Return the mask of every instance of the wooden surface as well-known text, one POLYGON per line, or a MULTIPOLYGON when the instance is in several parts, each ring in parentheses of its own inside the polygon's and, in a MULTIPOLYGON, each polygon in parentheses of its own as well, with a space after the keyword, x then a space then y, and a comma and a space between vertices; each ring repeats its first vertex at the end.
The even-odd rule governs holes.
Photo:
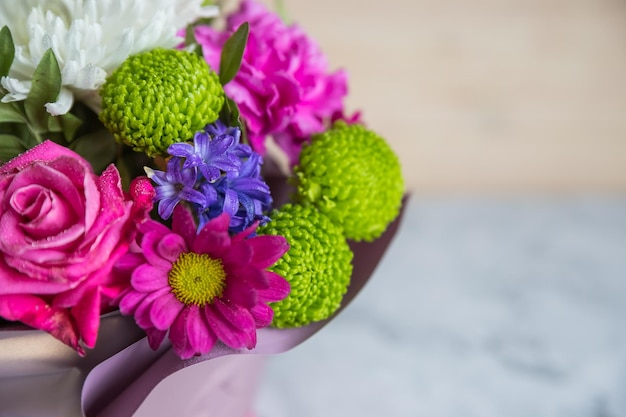
POLYGON ((367 124, 388 139, 402 160, 408 185, 416 192, 517 192, 626 191, 626 1, 615 0, 389 0, 374 2, 351 0, 283 0, 291 19, 305 28, 327 53, 333 68, 344 67, 350 72, 349 109, 362 109, 367 124))

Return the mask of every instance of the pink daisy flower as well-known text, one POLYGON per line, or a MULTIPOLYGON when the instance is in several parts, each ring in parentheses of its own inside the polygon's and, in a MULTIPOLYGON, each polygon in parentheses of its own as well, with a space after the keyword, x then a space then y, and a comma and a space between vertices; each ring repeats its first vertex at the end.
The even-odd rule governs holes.
POLYGON ((124 292, 119 303, 121 313, 134 316, 138 325, 146 331, 150 345, 154 350, 159 346, 168 332, 174 351, 183 359, 209 352, 218 340, 235 349, 245 348, 252 349, 256 344, 256 329, 268 326, 273 318, 273 312, 268 303, 283 300, 290 291, 289 284, 283 277, 266 269, 275 263, 290 247, 283 236, 249 236, 256 230, 257 224, 232 237, 228 232, 229 216, 225 213, 211 220, 196 234, 196 224, 190 212, 182 206, 177 206, 172 217, 172 230, 157 222, 150 220, 141 225, 135 247, 117 264, 117 272, 129 274, 131 287, 124 292))

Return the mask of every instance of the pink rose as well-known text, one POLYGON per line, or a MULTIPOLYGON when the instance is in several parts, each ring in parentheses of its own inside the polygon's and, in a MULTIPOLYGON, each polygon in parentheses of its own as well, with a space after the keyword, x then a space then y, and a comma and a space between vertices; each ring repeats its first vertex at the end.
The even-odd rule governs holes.
POLYGON ((229 16, 226 30, 221 32, 207 26, 198 26, 195 30, 196 39, 203 49, 204 57, 213 69, 219 68, 220 56, 223 45, 232 32, 245 22, 250 24, 250 32, 241 67, 235 79, 224 87, 227 95, 235 101, 246 124, 249 139, 254 150, 263 155, 265 151, 264 141, 267 135, 272 135, 294 165, 297 161, 302 144, 314 134, 324 131, 333 116, 343 112, 343 100, 347 92, 347 74, 343 71, 329 72, 326 58, 316 44, 296 25, 285 25, 277 15, 268 11, 263 5, 249 0, 244 0, 239 10, 229 16))
POLYGON ((46 331, 83 354, 82 344, 91 348, 95 345, 101 312, 113 298, 117 297, 125 285, 116 281, 110 272, 114 264, 127 250, 136 230, 136 225, 143 220, 150 205, 153 189, 146 186, 147 179, 136 181, 131 188, 132 198, 126 197, 122 191, 120 177, 116 167, 111 165, 99 176, 94 174, 89 163, 73 151, 52 142, 46 141, 3 165, 0 169, 0 315, 6 319, 20 321, 32 327, 46 331))

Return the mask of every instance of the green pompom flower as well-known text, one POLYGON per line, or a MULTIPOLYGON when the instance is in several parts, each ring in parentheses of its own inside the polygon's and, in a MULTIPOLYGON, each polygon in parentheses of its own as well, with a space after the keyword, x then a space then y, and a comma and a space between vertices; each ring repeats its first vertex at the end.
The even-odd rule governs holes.
POLYGON ((386 141, 375 133, 358 124, 348 125, 340 122, 335 124, 332 129, 313 138, 311 144, 305 146, 301 152, 299 165, 295 168, 298 200, 305 205, 311 204, 330 217, 333 222, 342 225, 346 238, 358 241, 364 240, 370 241, 380 236, 392 220, 398 215, 404 190, 404 184, 399 160, 386 141))
POLYGON ((274 311, 273 325, 280 328, 301 326, 328 318, 338 309, 349 284, 352 272, 352 260, 353 254, 342 234, 341 229, 333 224, 328 217, 321 213, 313 207, 287 204, 270 214, 271 221, 257 230, 259 235, 280 235, 285 237, 290 246, 289 250, 274 266, 269 269, 284 277, 290 283, 291 292, 284 300, 270 304, 274 311))
POLYGON ((193 53, 172 49, 155 49, 129 57, 108 79, 101 90, 102 104, 101 121, 120 143, 124 143, 150 156, 163 155, 172 143, 189 140, 195 132, 217 119, 224 102, 224 92, 216 73, 212 71, 201 57, 193 53))

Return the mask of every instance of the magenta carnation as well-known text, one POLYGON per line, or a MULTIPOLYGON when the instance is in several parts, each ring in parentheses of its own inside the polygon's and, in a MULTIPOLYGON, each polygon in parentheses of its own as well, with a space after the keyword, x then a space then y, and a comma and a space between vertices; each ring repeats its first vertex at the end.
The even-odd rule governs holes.
POLYGON ((112 164, 99 176, 94 174, 89 163, 72 151, 48 140, 0 166, 0 316, 8 320, 20 321, 32 327, 46 331, 83 354, 82 344, 90 348, 95 345, 101 313, 124 287, 113 278, 111 271, 116 261, 127 251, 136 231, 136 225, 143 221, 152 204, 153 190, 147 178, 135 181, 130 197, 124 195, 118 171, 112 164))
POLYGON ((240 70, 235 79, 224 87, 226 94, 236 102, 246 123, 248 135, 253 149, 262 155, 265 151, 264 140, 267 135, 272 135, 284 150, 293 164, 297 162, 302 143, 308 140, 311 135, 324 131, 333 115, 343 113, 342 101, 347 92, 347 76, 343 70, 330 74, 326 58, 315 43, 296 25, 285 25, 277 15, 270 12, 262 5, 250 0, 244 0, 239 10, 229 16, 225 31, 221 32, 207 26, 198 26, 195 30, 196 39, 203 49, 204 55, 211 68, 219 68, 221 50, 229 35, 246 21, 250 26, 250 33, 240 70))
POLYGON ((167 333, 175 352, 183 359, 209 352, 218 339, 231 348, 253 348, 256 344, 256 329, 270 325, 274 314, 268 303, 281 300, 287 296, 290 290, 288 282, 281 276, 266 269, 275 263, 289 248, 283 236, 249 236, 257 229, 255 225, 232 237, 228 233, 230 218, 226 213, 211 220, 196 235, 196 224, 189 210, 180 205, 175 208, 172 220, 172 230, 157 222, 149 220, 141 225, 136 248, 123 257, 118 265, 119 272, 130 276, 131 287, 122 294, 119 307, 123 314, 134 315, 138 325, 145 330, 151 347, 157 349, 167 333))

